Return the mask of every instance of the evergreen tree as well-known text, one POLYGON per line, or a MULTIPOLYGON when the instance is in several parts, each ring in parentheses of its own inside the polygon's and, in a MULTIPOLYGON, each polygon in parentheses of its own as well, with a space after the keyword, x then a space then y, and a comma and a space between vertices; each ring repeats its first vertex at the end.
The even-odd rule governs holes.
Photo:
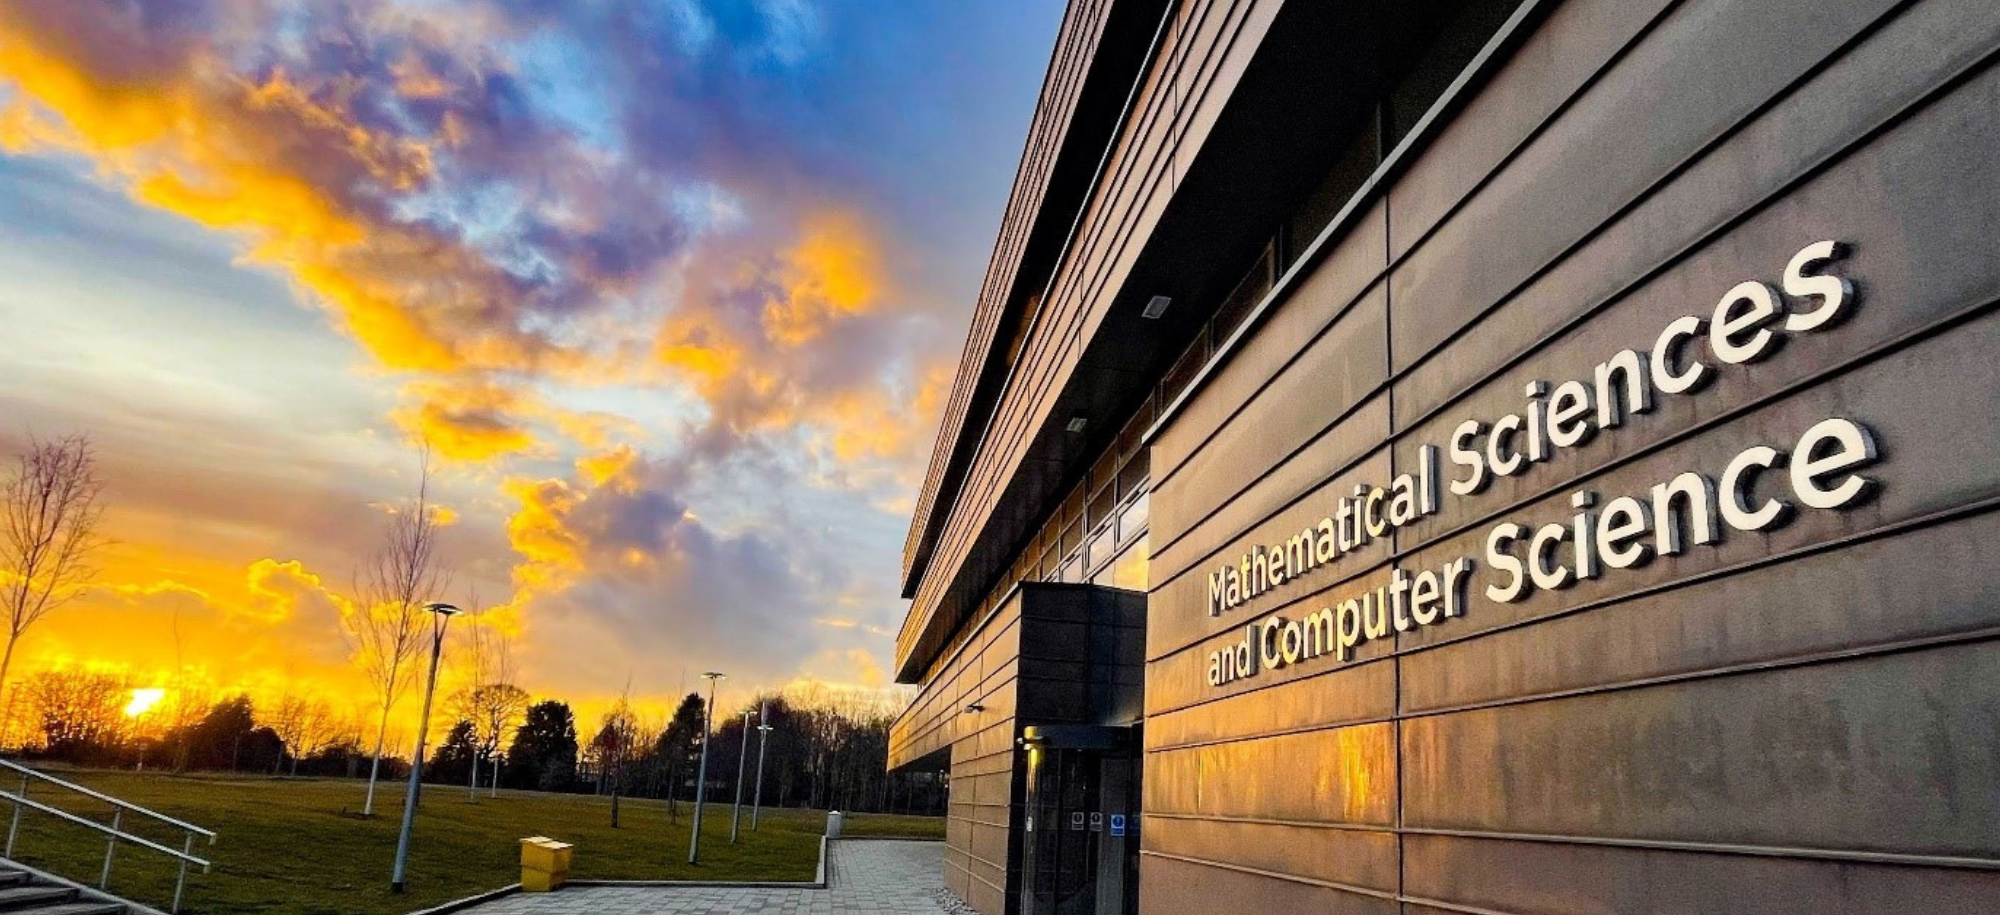
POLYGON ((683 699, 670 722, 660 735, 655 751, 666 780, 666 795, 670 802, 670 812, 675 811, 675 803, 686 786, 694 776, 692 761, 698 749, 703 726, 705 702, 698 692, 690 692, 683 699))
POLYGON ((199 721, 188 728, 185 735, 169 735, 170 742, 178 737, 185 742, 189 766, 205 769, 234 769, 243 763, 244 742, 255 727, 253 706, 248 695, 240 694, 215 704, 199 721))
POLYGON ((568 789, 575 778, 579 749, 573 712, 565 702, 547 700, 531 706, 508 751, 505 777, 510 785, 547 791, 568 789))
POLYGON ((247 732, 232 754, 234 765, 242 771, 251 772, 275 772, 285 758, 285 743, 272 727, 257 727, 247 732))
POLYGON ((453 727, 426 765, 425 781, 458 784, 465 782, 470 776, 470 768, 479 751, 478 740, 473 723, 468 720, 460 720, 453 727))

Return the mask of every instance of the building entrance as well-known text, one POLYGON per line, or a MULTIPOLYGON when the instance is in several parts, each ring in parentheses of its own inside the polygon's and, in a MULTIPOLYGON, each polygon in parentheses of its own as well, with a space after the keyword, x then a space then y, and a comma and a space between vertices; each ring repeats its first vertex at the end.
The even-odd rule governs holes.
POLYGON ((1022 841, 1021 915, 1137 915, 1139 763, 1137 727, 1069 726, 1026 727, 1025 824, 1022 841))

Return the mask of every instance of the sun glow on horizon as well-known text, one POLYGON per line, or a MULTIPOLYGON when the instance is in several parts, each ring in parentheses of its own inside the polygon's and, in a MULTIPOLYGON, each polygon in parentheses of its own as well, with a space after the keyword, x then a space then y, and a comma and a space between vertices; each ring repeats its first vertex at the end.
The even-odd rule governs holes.
POLYGON ((132 693, 132 698, 124 710, 124 714, 129 718, 135 718, 144 714, 159 704, 165 698, 166 690, 162 688, 133 688, 132 693))

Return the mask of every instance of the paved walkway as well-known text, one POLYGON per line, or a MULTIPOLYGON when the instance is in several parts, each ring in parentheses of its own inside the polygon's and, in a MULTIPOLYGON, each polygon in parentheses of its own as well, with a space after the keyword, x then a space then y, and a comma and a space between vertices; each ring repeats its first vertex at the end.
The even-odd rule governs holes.
POLYGON ((517 894, 463 911, 474 915, 865 915, 942 915, 936 898, 942 884, 943 842, 861 840, 829 842, 829 886, 828 890, 722 887, 569 887, 551 893, 517 894))

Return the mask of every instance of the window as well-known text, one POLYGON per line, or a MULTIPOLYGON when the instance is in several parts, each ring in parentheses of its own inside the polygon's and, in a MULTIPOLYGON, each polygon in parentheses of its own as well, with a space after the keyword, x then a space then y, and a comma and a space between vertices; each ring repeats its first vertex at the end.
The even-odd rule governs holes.
POLYGON ((1117 542, 1115 525, 1107 524, 1092 534, 1084 554, 1085 568, 1094 569, 1108 561, 1117 542))
POLYGON ((1142 492, 1123 509, 1118 521, 1119 540, 1125 541, 1145 532, 1148 526, 1150 493, 1142 492))
POLYGON ((1094 582, 1128 590, 1143 591, 1149 588, 1149 539, 1143 536, 1134 542, 1099 574, 1094 582))

